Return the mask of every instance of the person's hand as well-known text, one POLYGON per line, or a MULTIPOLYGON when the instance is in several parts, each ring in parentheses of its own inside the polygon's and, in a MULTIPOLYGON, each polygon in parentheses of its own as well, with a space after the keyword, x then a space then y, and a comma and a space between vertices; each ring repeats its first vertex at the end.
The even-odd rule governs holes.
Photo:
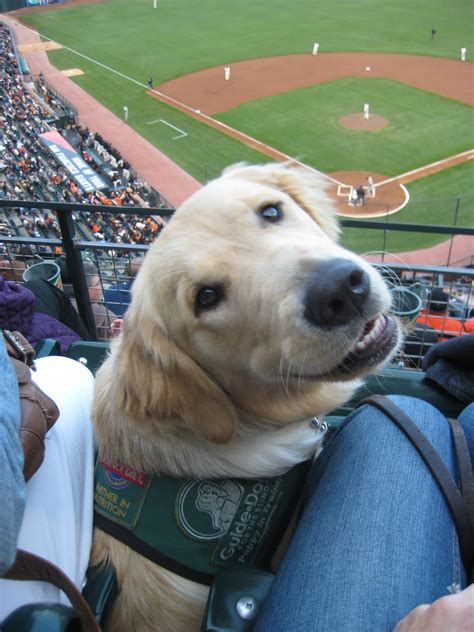
POLYGON ((395 628, 394 632, 472 632, 474 629, 474 583, 461 592, 445 596, 432 603, 431 605, 421 605, 412 610, 395 628))
POLYGON ((121 331, 123 320, 122 318, 118 318, 111 322, 111 336, 114 337, 118 337, 121 331))

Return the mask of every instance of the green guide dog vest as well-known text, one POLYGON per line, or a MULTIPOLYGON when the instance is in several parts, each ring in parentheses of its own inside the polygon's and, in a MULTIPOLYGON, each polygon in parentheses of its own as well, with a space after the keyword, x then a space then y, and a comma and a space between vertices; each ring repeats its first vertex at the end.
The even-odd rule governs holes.
POLYGON ((175 479, 167 476, 147 475, 121 464, 111 464, 102 459, 96 462, 94 502, 95 525, 154 562, 177 574, 197 582, 210 585, 214 574, 225 565, 245 565, 267 570, 275 547, 281 538, 300 497, 309 463, 303 463, 282 476, 255 480, 235 479, 196 480, 175 479))

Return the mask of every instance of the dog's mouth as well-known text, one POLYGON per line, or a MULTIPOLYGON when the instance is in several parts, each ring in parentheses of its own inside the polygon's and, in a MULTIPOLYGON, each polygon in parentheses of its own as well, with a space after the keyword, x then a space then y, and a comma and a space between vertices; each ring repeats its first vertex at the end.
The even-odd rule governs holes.
POLYGON ((399 339, 399 327, 397 321, 391 316, 387 314, 381 314, 366 323, 364 329, 351 350, 341 363, 337 367, 331 371, 331 376, 336 375, 348 375, 352 376, 363 371, 365 369, 373 368, 379 365, 388 356, 398 343, 399 339))
POLYGON ((387 314, 380 314, 368 321, 360 335, 349 352, 339 364, 331 370, 319 375, 302 375, 294 377, 306 379, 316 379, 334 381, 350 379, 368 373, 384 361, 396 347, 399 341, 399 325, 393 317, 387 314))

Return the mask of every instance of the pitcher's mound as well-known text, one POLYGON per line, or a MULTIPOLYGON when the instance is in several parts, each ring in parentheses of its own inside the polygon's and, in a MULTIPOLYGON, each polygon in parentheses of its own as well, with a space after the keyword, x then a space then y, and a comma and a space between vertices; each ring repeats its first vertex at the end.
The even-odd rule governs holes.
POLYGON ((389 124, 385 117, 375 114, 370 114, 369 119, 365 119, 363 113, 354 113, 343 116, 339 120, 339 124, 346 128, 358 131, 372 131, 386 127, 389 124))

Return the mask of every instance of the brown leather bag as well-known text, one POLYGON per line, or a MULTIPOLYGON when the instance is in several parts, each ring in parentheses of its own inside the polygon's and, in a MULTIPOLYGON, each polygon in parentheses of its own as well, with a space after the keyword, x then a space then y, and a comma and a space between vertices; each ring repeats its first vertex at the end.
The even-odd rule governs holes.
POLYGON ((19 387, 21 412, 20 437, 24 454, 24 465, 23 472, 26 482, 30 479, 43 462, 45 453, 45 435, 55 423, 59 416, 59 410, 55 402, 42 391, 31 379, 31 369, 35 370, 34 361, 34 351, 31 345, 21 333, 4 330, 3 333, 7 350, 16 373, 19 387))

